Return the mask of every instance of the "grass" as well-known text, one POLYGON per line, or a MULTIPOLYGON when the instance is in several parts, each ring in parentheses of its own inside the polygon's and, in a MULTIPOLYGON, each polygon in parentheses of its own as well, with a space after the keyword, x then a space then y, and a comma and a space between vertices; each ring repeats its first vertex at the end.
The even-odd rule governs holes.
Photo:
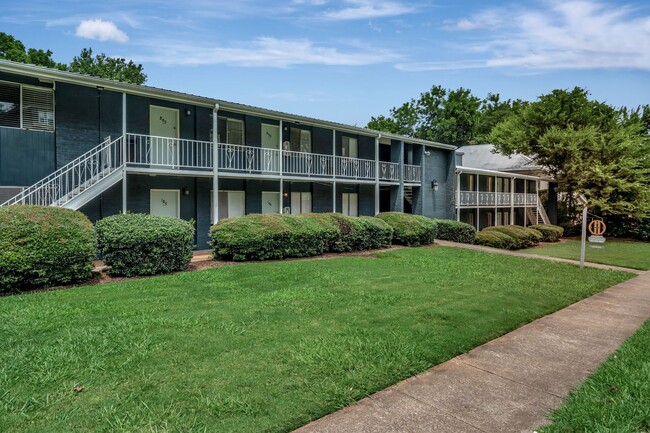
POLYGON ((603 432, 634 433, 650 431, 650 358, 647 351, 650 346, 650 321, 648 321, 617 350, 593 375, 568 397, 567 403, 550 416, 554 424, 541 428, 542 433, 603 432))
POLYGON ((339 259, 254 263, 110 284, 0 298, 0 432, 107 431, 152 432, 285 432, 293 429, 549 313, 631 277, 629 273, 592 269, 581 271, 572 265, 442 247, 393 250, 375 258, 349 257, 339 259), (84 386, 83 392, 73 392, 73 386, 84 386))
MULTIPOLYGON (((642 270, 650 270, 650 243, 608 238, 602 249, 593 248, 587 243, 585 260, 591 262, 624 267, 642 270)), ((521 251, 525 253, 580 260, 580 240, 568 239, 561 243, 544 245, 544 246, 521 251)))

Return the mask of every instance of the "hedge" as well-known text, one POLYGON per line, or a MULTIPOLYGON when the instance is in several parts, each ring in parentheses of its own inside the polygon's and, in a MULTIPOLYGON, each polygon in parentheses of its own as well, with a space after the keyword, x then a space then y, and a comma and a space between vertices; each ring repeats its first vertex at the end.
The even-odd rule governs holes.
POLYGON ((326 226, 313 219, 277 214, 251 214, 242 217, 224 219, 210 229, 210 244, 214 249, 215 258, 236 261, 278 259, 290 257, 304 257, 318 255, 326 251, 337 235, 334 225, 326 226))
POLYGON ((438 228, 437 229, 437 234, 436 238, 438 239, 462 243, 473 244, 475 239, 476 231, 475 227, 469 224, 453 220, 436 220, 438 228))
POLYGON ((538 231, 542 234, 541 242, 557 242, 562 236, 564 232, 563 228, 559 226, 547 224, 538 224, 529 226, 529 228, 534 229, 538 231))
POLYGON ((494 226, 485 228, 483 231, 497 231, 505 234, 511 237, 514 241, 513 249, 521 249, 533 246, 539 243, 542 238, 542 234, 537 230, 514 225, 508 225, 504 226, 494 226))
POLYGON ((390 225, 393 229, 393 243, 409 246, 414 246, 432 244, 437 234, 437 224, 435 220, 419 215, 408 214, 397 212, 383 212, 376 216, 390 225))
POLYGON ((108 274, 116 276, 152 275, 185 270, 191 260, 195 231, 193 222, 171 217, 165 217, 146 214, 120 214, 102 219, 96 223, 98 239, 98 248, 103 257, 105 264, 109 266, 108 274))
POLYGON ((391 244, 393 233, 392 227, 383 221, 376 218, 368 217, 350 217, 337 213, 311 213, 298 216, 298 218, 314 220, 326 228, 335 230, 336 235, 330 239, 328 235, 327 251, 337 252, 356 251, 380 248, 391 244))
POLYGON ((515 249, 515 240, 510 236, 502 232, 494 230, 484 230, 476 233, 475 242, 478 245, 486 246, 495 248, 506 249, 515 249))
POLYGON ((91 222, 82 213, 67 209, 51 207, 18 205, 0 208, 0 293, 7 294, 41 286, 51 286, 81 282, 90 278, 94 267, 96 236, 91 222))

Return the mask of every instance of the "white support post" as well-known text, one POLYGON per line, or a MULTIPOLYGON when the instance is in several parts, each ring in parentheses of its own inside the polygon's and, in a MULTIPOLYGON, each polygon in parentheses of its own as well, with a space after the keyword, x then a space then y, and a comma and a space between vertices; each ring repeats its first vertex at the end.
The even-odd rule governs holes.
MULTIPOLYGON (((539 197, 540 181, 538 180, 536 180, 536 207, 537 213, 536 211, 537 216, 537 220, 536 223, 539 223, 540 217, 539 209, 541 205, 540 202, 539 197)), ((544 221, 541 222, 544 223, 544 221)))
POLYGON ((515 194, 514 196, 515 186, 515 179, 511 177, 510 182, 510 200, 511 204, 510 209, 510 224, 513 225, 515 220, 514 217, 514 200, 515 194))
POLYGON ((476 227, 477 231, 480 230, 480 212, 479 201, 480 197, 479 193, 480 189, 480 177, 477 173, 476 176, 476 227))
POLYGON ((283 165, 283 161, 284 151, 282 146, 283 142, 283 122, 280 118, 279 123, 279 138, 278 136, 279 144, 279 153, 280 157, 279 166, 280 184, 279 188, 280 192, 280 207, 279 212, 282 214, 284 210, 284 193, 283 176, 283 172, 284 168, 283 165))
POLYGON ((334 128, 332 131, 332 138, 333 172, 333 193, 332 202, 333 212, 336 213, 337 193, 336 195, 337 190, 336 186, 336 170, 337 166, 336 149, 336 131, 334 128))
POLYGON ((524 227, 528 226, 527 225, 528 206, 527 187, 527 180, 525 179, 523 180, 524 184, 524 227))
POLYGON ((127 100, 126 93, 122 93, 122 144, 121 148, 122 154, 122 213, 125 214, 127 213, 127 173, 126 169, 127 161, 127 113, 127 100))
POLYGON ((456 213, 457 221, 460 221, 461 207, 461 174, 460 172, 456 174, 456 180, 455 184, 456 192, 456 213))
POLYGON ((213 111, 213 123, 212 146, 213 177, 212 196, 213 207, 212 212, 212 224, 216 224, 218 222, 219 208, 219 191, 218 170, 219 164, 218 157, 219 153, 218 144, 218 116, 219 104, 215 104, 213 111))
POLYGON ((380 212, 380 195, 379 172, 379 149, 381 134, 379 134, 375 139, 375 216, 380 212))
POLYGON ((582 223, 581 244, 580 265, 580 269, 584 268, 585 257, 586 251, 586 239, 588 210, 587 207, 584 207, 582 213, 582 223))
POLYGON ((497 226, 498 224, 498 189, 497 184, 498 184, 497 180, 497 176, 494 176, 494 186, 493 184, 494 192, 494 225, 497 226))

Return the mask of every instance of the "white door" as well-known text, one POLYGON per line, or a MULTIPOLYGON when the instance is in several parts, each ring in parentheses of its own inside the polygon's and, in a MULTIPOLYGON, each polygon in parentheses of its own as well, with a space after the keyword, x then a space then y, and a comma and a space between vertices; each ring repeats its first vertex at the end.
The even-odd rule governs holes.
POLYGON ((150 126, 151 144, 149 149, 150 153, 149 162, 152 164, 168 166, 174 166, 178 164, 178 149, 177 145, 179 134, 179 110, 170 108, 150 105, 150 126))
POLYGON ((179 212, 180 202, 180 190, 150 190, 150 213, 153 215, 174 217, 179 218, 180 216, 179 212))
MULTIPOLYGON (((219 220, 241 216, 245 214, 245 191, 219 191, 218 197, 219 203, 219 220)), ((211 214, 212 212, 212 195, 211 193, 211 214)))
POLYGON ((279 172, 279 150, 280 146, 279 139, 279 126, 261 123, 261 134, 262 158, 261 162, 262 166, 262 171, 267 172, 279 172))
POLYGON ((262 192, 262 214, 275 213, 280 213, 280 192, 262 192))
POLYGON ((342 193, 342 213, 345 215, 357 217, 358 215, 358 193, 342 193))
POLYGON ((312 212, 312 207, 311 192, 291 192, 291 214, 301 214, 308 213, 312 212))

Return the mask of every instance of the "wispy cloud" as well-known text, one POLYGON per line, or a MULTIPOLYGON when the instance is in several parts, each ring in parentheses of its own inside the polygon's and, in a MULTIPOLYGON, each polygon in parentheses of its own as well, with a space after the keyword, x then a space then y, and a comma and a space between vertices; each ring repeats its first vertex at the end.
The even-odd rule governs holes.
POLYGON ((102 41, 108 41, 127 42, 129 38, 126 33, 121 30, 111 21, 107 21, 99 19, 82 20, 76 30, 76 36, 89 39, 94 39, 102 41))
POLYGON ((348 6, 341 9, 325 12, 323 16, 328 19, 335 20, 355 20, 391 17, 402 15, 414 12, 415 8, 398 2, 392 1, 352 0, 346 0, 348 6))
POLYGON ((639 11, 629 6, 614 6, 591 0, 576 0, 563 2, 555 0, 538 9, 490 9, 452 23, 447 22, 445 26, 447 30, 463 31, 473 37, 459 47, 460 53, 465 53, 466 61, 404 63, 397 65, 399 69, 414 71, 425 71, 449 69, 488 68, 512 68, 518 70, 605 69, 625 68, 650 71, 650 15, 640 15, 639 11))
POLYGON ((231 46, 203 46, 156 40, 148 42, 146 46, 151 54, 132 56, 140 62, 154 62, 167 65, 204 65, 223 64, 232 66, 284 68, 297 65, 358 66, 389 62, 399 60, 401 56, 388 50, 367 48, 360 48, 351 42, 350 48, 346 50, 336 47, 319 45, 307 39, 281 39, 270 37, 261 37, 251 41, 231 46))

